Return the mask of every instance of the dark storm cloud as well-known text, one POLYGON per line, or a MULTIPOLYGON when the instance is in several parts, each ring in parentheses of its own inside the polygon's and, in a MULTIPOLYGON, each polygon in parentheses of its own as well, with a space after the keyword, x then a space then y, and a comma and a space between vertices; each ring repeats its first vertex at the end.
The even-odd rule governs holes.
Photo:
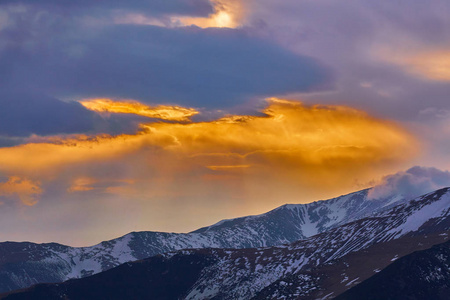
POLYGON ((41 0, 37 1, 33 0, 1 0, 0 6, 8 6, 22 4, 52 11, 66 12, 72 14, 85 14, 89 15, 96 14, 104 14, 109 11, 117 10, 137 12, 148 15, 154 16, 170 14, 196 16, 206 16, 213 13, 213 5, 207 0, 130 0, 126 1, 120 0, 96 1, 88 0, 41 0))
POLYGON ((106 133, 110 134, 131 133, 136 131, 145 118, 137 116, 123 115, 113 115, 103 118, 93 112, 88 110, 77 102, 65 102, 49 96, 38 94, 19 92, 8 92, 0 91, 0 147, 7 146, 12 146, 28 142, 30 141, 25 138, 33 134, 43 136, 61 134, 92 133, 106 133))
POLYGON ((253 39, 239 30, 214 29, 202 30, 196 28, 178 29, 170 29, 155 27, 118 26, 107 31, 94 41, 89 41, 85 44, 88 48, 83 58, 76 64, 66 67, 72 71, 66 81, 59 85, 69 92, 83 91, 88 95, 106 95, 112 97, 131 97, 152 102, 163 101, 182 103, 188 105, 214 107, 223 107, 236 103, 246 96, 265 95, 295 91, 307 91, 323 83, 327 78, 327 73, 313 60, 298 56, 260 40, 253 39), (72 86, 74 81, 78 85, 75 91, 72 86))
POLYGON ((102 26, 89 28, 57 16, 47 16, 44 20, 31 11, 16 13, 0 33, 0 83, 3 87, 36 91, 61 97, 97 97, 130 98, 153 103, 168 102, 200 107, 228 107, 251 97, 315 90, 329 86, 330 76, 327 70, 312 59, 298 55, 266 41, 252 36, 242 29, 201 29, 196 27, 168 28, 153 26, 121 25, 102 26))
POLYGON ((95 114, 87 110, 77 102, 67 103, 51 97, 33 94, 4 92, 0 92, 0 135, 9 136, 27 136, 31 134, 45 135, 63 133, 76 133, 83 132, 93 129, 95 114))
MULTIPOLYGON (((0 147, 10 147, 25 143, 26 143, 26 138, 22 137, 14 137, 4 136, 0 136, 0 147)), ((1 177, 0 179, 1 181, 1 177)))

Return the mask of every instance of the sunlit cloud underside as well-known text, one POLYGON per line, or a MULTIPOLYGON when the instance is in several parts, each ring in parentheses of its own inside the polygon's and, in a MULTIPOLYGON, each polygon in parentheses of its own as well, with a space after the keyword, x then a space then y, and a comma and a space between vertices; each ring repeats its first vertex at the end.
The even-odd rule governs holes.
MULTIPOLYGON (((24 204, 33 205, 39 201, 24 196, 45 193, 47 184, 57 182, 68 193, 90 193, 117 194, 131 198, 143 195, 149 200, 154 194, 161 198, 181 197, 202 198, 206 190, 219 186, 221 190, 233 185, 227 192, 252 203, 257 198, 259 204, 277 202, 300 201, 299 193, 308 194, 308 191, 323 184, 329 191, 354 188, 355 180, 368 180, 402 163, 418 151, 418 144, 411 135, 392 123, 371 117, 364 112, 342 106, 306 106, 299 102, 276 99, 270 99, 261 116, 229 116, 210 122, 184 123, 164 123, 160 122, 141 124, 141 130, 133 135, 66 136, 43 138, 41 142, 0 149, 0 171, 10 179, 0 186, 0 193, 16 193, 24 204), (97 187, 92 184, 102 182, 97 187), (175 194, 173 186, 177 186, 175 194)), ((116 112, 135 113, 131 110, 125 109, 116 112)), ((98 111, 98 107, 85 105, 86 107, 98 111)), ((117 102, 113 107, 120 107, 124 102, 117 102)), ((186 115, 181 115, 180 119, 185 120, 186 115)), ((185 112, 196 112, 190 108, 185 112)), ((104 102, 111 104, 112 100, 104 102)))
POLYGON ((83 106, 90 110, 102 113, 117 113, 134 114, 152 118, 174 121, 189 121, 191 117, 199 113, 198 110, 176 106, 158 105, 160 106, 151 107, 132 100, 118 101, 114 101, 110 99, 87 99, 80 102, 83 106))

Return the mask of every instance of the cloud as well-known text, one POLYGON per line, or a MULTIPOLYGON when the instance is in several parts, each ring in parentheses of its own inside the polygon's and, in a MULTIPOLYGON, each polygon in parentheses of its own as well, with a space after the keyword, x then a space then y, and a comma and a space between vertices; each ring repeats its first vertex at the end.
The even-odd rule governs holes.
POLYGON ((104 14, 109 11, 111 12, 118 11, 138 12, 153 16, 166 15, 178 15, 201 16, 206 16, 214 12, 213 5, 207 0, 176 0, 154 1, 139 0, 119 1, 99 1, 79 0, 75 1, 67 0, 44 0, 40 1, 26 0, 1 0, 0 6, 23 5, 54 11, 62 10, 66 13, 73 14, 73 13, 89 15, 89 14, 98 15, 104 14))
MULTIPOLYGON (((182 185, 183 178, 190 177, 202 186, 202 176, 215 176, 216 172, 233 172, 235 181, 242 176, 255 183, 262 179, 289 184, 300 181, 302 187, 327 185, 329 190, 344 185, 352 185, 355 179, 368 172, 368 168, 383 169, 389 165, 404 161, 416 153, 418 146, 412 136, 394 124, 373 118, 363 112, 342 106, 305 106, 298 102, 275 99, 271 99, 267 108, 262 111, 262 116, 229 116, 213 121, 182 124, 174 123, 151 123, 141 124, 142 130, 135 135, 112 135, 57 137, 42 138, 34 143, 0 149, 0 170, 8 174, 19 174, 23 176, 34 176, 38 179, 59 177, 59 173, 68 170, 78 177, 98 178, 105 174, 109 178, 113 169, 113 174, 126 174, 128 180, 133 178, 151 180, 168 180, 177 185, 182 185), (99 173, 95 176, 88 174, 94 170, 99 173), (30 155, 34 159, 22 160, 30 155)), ((90 186, 84 183, 76 186, 90 186)))
POLYGON ((157 103, 177 104, 193 107, 228 108, 257 97, 263 97, 291 92, 305 92, 323 90, 332 87, 333 77, 328 69, 312 58, 296 54, 242 29, 223 29, 215 28, 203 29, 195 27, 166 28, 155 26, 125 25, 110 25, 99 26, 80 23, 57 14, 48 14, 45 18, 32 11, 25 10, 8 14, 8 23, 0 31, 0 87, 10 90, 24 90, 46 94, 62 99, 108 98, 117 99, 137 99, 148 104, 157 103))
POLYGON ((409 72, 418 76, 426 78, 430 80, 442 81, 445 82, 450 81, 450 50, 440 50, 432 49, 434 50, 425 51, 421 53, 408 53, 408 51, 401 53, 389 53, 389 51, 383 54, 383 58, 388 61, 399 65, 405 68, 409 72))
POLYGON ((437 168, 416 166, 405 171, 399 172, 395 174, 386 176, 383 178, 382 183, 376 186, 369 191, 369 198, 374 199, 387 197, 395 195, 402 195, 407 198, 413 198, 433 191, 441 188, 450 186, 450 172, 437 169, 437 168))
POLYGON ((207 168, 212 170, 215 171, 223 171, 238 170, 244 168, 248 168, 252 166, 250 165, 222 165, 220 166, 206 166, 207 168))
POLYGON ((14 170, 23 170, 50 169, 61 164, 69 164, 87 161, 100 161, 121 157, 151 146, 149 155, 153 151, 159 154, 163 151, 171 155, 178 153, 190 161, 198 160, 208 162, 205 166, 219 167, 218 162, 224 162, 224 166, 245 165, 233 163, 236 159, 249 162, 249 166, 280 159, 277 164, 284 163, 294 167, 338 165, 342 166, 353 161, 363 163, 371 163, 380 159, 399 159, 407 153, 415 152, 413 140, 411 136, 393 124, 377 120, 360 111, 340 106, 304 106, 299 102, 295 102, 270 98, 268 107, 262 111, 263 116, 229 116, 215 121, 183 124, 159 123, 141 124, 142 130, 135 135, 110 136, 106 135, 92 136, 74 136, 70 138, 44 138, 41 142, 1 150, 3 169, 9 166, 14 170), (34 160, 22 163, 18 158, 28 152, 34 152, 34 160))
POLYGON ((0 199, 5 197, 17 196, 21 203, 27 206, 33 206, 38 202, 38 198, 42 192, 39 182, 35 182, 26 178, 22 178, 17 176, 10 176, 6 182, 0 182, 0 199))
MULTIPOLYGON (((192 229, 225 218, 265 211, 285 202, 305 202, 353 191, 357 181, 364 182, 406 167, 421 149, 434 159, 432 165, 448 165, 448 106, 449 84, 437 78, 431 66, 445 64, 445 56, 436 55, 449 49, 448 1, 409 2, 360 0, 343 2, 336 0, 306 1, 212 1, 212 5, 202 1, 172 9, 170 5, 181 1, 152 2, 60 1, 43 0, 3 5, 0 10, 0 91, 26 91, 32 99, 36 95, 49 95, 62 103, 39 100, 52 115, 38 114, 44 125, 30 125, 18 112, 15 119, 1 124, 0 144, 13 147, 0 149, 0 172, 41 183, 44 201, 28 209, 29 224, 47 224, 42 233, 63 226, 73 233, 82 225, 85 236, 106 233, 104 221, 123 233, 138 228, 142 230, 181 230, 192 229), (97 98, 134 99, 153 109, 158 102, 167 107, 190 108, 222 116, 224 111, 239 113, 207 122, 198 122, 199 115, 191 123, 155 122, 135 113, 95 113, 72 101, 97 98), (275 97, 303 100, 303 105, 273 100, 258 115, 254 106, 261 108, 260 98, 275 97), (393 57, 408 58, 400 63, 381 55, 384 48, 393 57), (415 136, 386 119, 401 121, 415 136), (57 118, 59 109, 72 126, 57 118), (134 184, 118 184, 122 180, 132 180, 134 184), (220 25, 234 28, 200 28, 220 25), (65 113, 70 105, 74 111, 65 113)), ((5 209, 0 226, 11 226, 5 209)))
POLYGON ((305 103, 341 104, 365 110, 371 114, 400 122, 417 136, 428 149, 422 158, 410 163, 449 168, 448 150, 450 145, 444 137, 448 135, 448 121, 443 121, 437 126, 433 118, 424 118, 421 112, 429 107, 444 111, 450 108, 448 98, 450 87, 448 83, 448 54, 450 47, 450 35, 448 20, 450 2, 437 0, 426 1, 410 1, 407 6, 403 1, 377 1, 365 0, 344 2, 336 0, 306 1, 285 0, 287 1, 263 0, 257 2, 251 1, 241 1, 245 12, 240 25, 251 27, 253 34, 258 34, 294 52, 312 56, 332 68, 336 73, 336 88, 331 92, 283 94, 283 98, 300 99, 305 103))
POLYGON ((199 113, 195 109, 176 106, 169 106, 161 105, 153 107, 145 105, 133 100, 126 100, 114 101, 110 99, 88 99, 79 102, 89 110, 100 112, 134 114, 144 116, 149 118, 153 118, 172 121, 189 121, 191 117, 199 113))
POLYGON ((53 135, 63 133, 81 133, 93 130, 96 119, 100 119, 94 113, 87 110, 81 105, 75 102, 64 102, 54 98, 42 95, 35 94, 4 92, 0 92, 0 135, 9 136, 28 136, 32 134, 43 135, 53 135))
MULTIPOLYGON (((27 220, 40 220, 41 229, 33 228, 33 237, 46 233, 44 240, 48 238, 48 229, 71 223, 75 228, 67 228, 54 238, 64 242, 68 230, 84 237, 91 242, 134 230, 188 231, 224 218, 263 212, 288 202, 298 203, 331 197, 355 190, 357 181, 364 182, 392 171, 406 164, 421 149, 413 137, 397 125, 385 120, 375 118, 362 111, 343 106, 321 105, 308 106, 299 102, 277 99, 269 99, 266 107, 257 115, 231 115, 211 121, 179 123, 171 122, 150 122, 146 117, 141 126, 141 130, 133 134, 107 135, 63 135, 34 138, 34 142, 7 148, 0 148, 0 172, 8 177, 16 176, 40 183, 41 202, 25 211, 27 220), (95 231, 95 238, 86 238, 95 231), (112 225, 105 228, 104 223, 112 225)), ((18 216, 9 209, 3 211, 0 225, 15 223, 9 216, 18 216)), ((18 233, 21 238, 25 238, 24 233, 18 233)))
POLYGON ((107 99, 86 100, 81 103, 74 101, 65 102, 55 98, 41 94, 12 91, 4 91, 0 90, 0 145, 6 147, 38 141, 43 137, 62 134, 111 134, 134 133, 139 129, 140 123, 152 118, 174 121, 189 121, 190 117, 198 114, 196 110, 177 106, 161 105, 152 107, 133 101, 114 101, 107 99), (98 115, 100 111, 109 112, 98 115))
POLYGON ((360 108, 374 114, 397 120, 416 121, 418 112, 429 106, 448 108, 448 103, 446 95, 450 93, 450 87, 446 81, 426 76, 411 72, 411 68, 393 61, 383 54, 387 48, 390 55, 401 58, 414 58, 415 64, 427 69, 437 69, 431 65, 441 64, 440 68, 444 68, 444 53, 449 49, 450 33, 448 29, 448 17, 449 3, 445 1, 433 0, 427 2, 413 1, 406 6, 403 1, 373 1, 367 0, 342 2, 337 0, 305 1, 286 0, 288 1, 262 0, 257 2, 251 1, 241 1, 245 14, 241 21, 244 26, 251 27, 253 34, 258 34, 294 52, 312 56, 332 68, 338 75, 336 79, 336 89, 331 93, 292 94, 285 97, 302 99, 306 103, 320 103, 341 104, 360 108), (443 54, 439 59, 432 56, 439 53, 443 54), (426 56, 424 61, 416 60, 420 56, 426 56), (370 88, 364 88, 360 84, 370 84, 370 88))
POLYGON ((245 13, 244 8, 245 4, 238 0, 229 0, 225 1, 221 0, 212 0, 215 9, 215 13, 210 15, 207 17, 183 17, 178 19, 178 22, 186 26, 193 25, 204 28, 211 27, 224 27, 233 28, 238 27, 241 23, 245 13))
POLYGON ((94 191, 98 193, 108 193, 119 194, 124 191, 127 186, 134 184, 133 180, 128 180, 124 179, 118 180, 110 180, 102 178, 79 177, 73 180, 70 187, 67 190, 68 193, 77 193, 90 191, 94 191))

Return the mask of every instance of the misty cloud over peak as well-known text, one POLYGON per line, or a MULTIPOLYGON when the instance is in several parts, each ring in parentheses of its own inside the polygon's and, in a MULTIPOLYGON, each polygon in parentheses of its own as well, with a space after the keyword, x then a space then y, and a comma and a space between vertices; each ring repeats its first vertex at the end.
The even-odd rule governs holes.
POLYGON ((413 198, 444 187, 450 186, 450 172, 437 169, 438 168, 415 166, 405 171, 402 171, 392 175, 385 176, 382 181, 382 183, 376 186, 369 191, 369 198, 374 199, 391 196, 392 195, 402 195, 408 198, 413 198))

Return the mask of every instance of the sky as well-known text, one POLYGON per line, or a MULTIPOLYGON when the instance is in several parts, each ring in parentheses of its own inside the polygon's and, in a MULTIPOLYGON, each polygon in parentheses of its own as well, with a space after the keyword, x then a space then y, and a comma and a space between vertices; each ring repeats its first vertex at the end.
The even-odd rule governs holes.
POLYGON ((324 0, 165 0, 94 1, 44 0, 0 0, 0 227, 0 241, 58 242, 75 246, 90 245, 134 231, 188 232, 229 218, 262 213, 286 203, 308 203, 375 186, 370 195, 373 199, 398 192, 412 197, 450 184, 450 2, 445 0, 418 1, 324 0))

